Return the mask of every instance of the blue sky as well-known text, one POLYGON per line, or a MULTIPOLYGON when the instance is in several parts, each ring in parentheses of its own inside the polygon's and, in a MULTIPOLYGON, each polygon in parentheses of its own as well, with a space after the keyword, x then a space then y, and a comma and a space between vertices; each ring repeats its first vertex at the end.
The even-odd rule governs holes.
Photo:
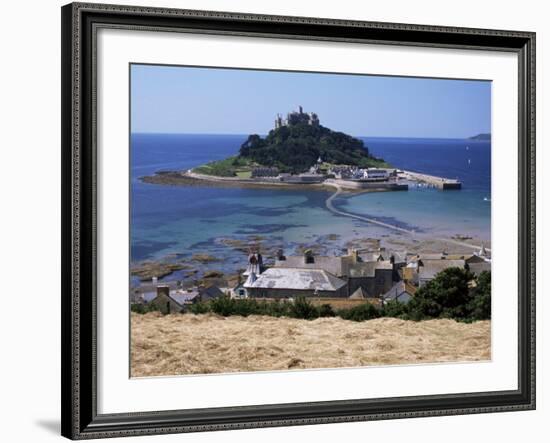
POLYGON ((177 133, 265 134, 273 127, 275 115, 279 113, 284 115, 301 104, 306 112, 315 111, 324 126, 356 136, 419 137, 463 138, 491 130, 491 82, 477 81, 310 73, 143 65, 131 65, 131 132, 177 133))

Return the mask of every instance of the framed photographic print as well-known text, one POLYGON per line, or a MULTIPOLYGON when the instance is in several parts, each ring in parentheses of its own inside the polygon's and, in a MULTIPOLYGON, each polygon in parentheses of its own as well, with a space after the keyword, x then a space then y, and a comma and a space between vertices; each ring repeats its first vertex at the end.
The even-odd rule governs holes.
POLYGON ((535 34, 523 32, 75 3, 62 7, 62 435, 75 439, 521 410, 535 408, 535 34))

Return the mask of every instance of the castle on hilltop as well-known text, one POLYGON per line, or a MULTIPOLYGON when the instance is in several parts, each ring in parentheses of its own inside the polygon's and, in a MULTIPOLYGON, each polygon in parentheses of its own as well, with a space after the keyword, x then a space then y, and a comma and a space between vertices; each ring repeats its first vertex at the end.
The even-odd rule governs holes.
POLYGON ((298 106, 298 111, 288 113, 285 119, 278 113, 275 120, 275 129, 282 128, 280 127, 294 125, 300 123, 305 123, 314 126, 319 126, 319 119, 317 114, 312 112, 308 113, 304 113, 302 106, 298 106))

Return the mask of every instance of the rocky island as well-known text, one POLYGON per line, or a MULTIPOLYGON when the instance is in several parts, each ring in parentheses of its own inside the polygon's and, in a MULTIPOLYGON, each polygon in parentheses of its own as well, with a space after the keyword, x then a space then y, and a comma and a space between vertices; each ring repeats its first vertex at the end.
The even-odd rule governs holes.
POLYGON ((253 187, 277 186, 290 187, 305 185, 322 188, 328 186, 349 189, 378 189, 395 190, 406 189, 406 185, 398 184, 397 170, 383 160, 372 155, 362 140, 321 125, 318 115, 312 112, 306 113, 300 105, 298 110, 287 114, 285 119, 280 114, 276 116, 274 127, 264 138, 257 134, 251 134, 241 146, 237 154, 222 160, 213 161, 186 171, 167 171, 157 172, 154 176, 142 177, 142 181, 150 183, 176 185, 238 186, 253 187))

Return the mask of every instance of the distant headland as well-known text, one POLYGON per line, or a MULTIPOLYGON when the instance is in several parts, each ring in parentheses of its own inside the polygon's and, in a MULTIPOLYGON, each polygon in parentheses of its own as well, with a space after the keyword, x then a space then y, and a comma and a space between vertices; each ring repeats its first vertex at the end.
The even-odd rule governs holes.
POLYGON ((486 141, 490 141, 491 139, 491 133, 481 133, 474 136, 469 137, 468 139, 471 140, 486 141))

